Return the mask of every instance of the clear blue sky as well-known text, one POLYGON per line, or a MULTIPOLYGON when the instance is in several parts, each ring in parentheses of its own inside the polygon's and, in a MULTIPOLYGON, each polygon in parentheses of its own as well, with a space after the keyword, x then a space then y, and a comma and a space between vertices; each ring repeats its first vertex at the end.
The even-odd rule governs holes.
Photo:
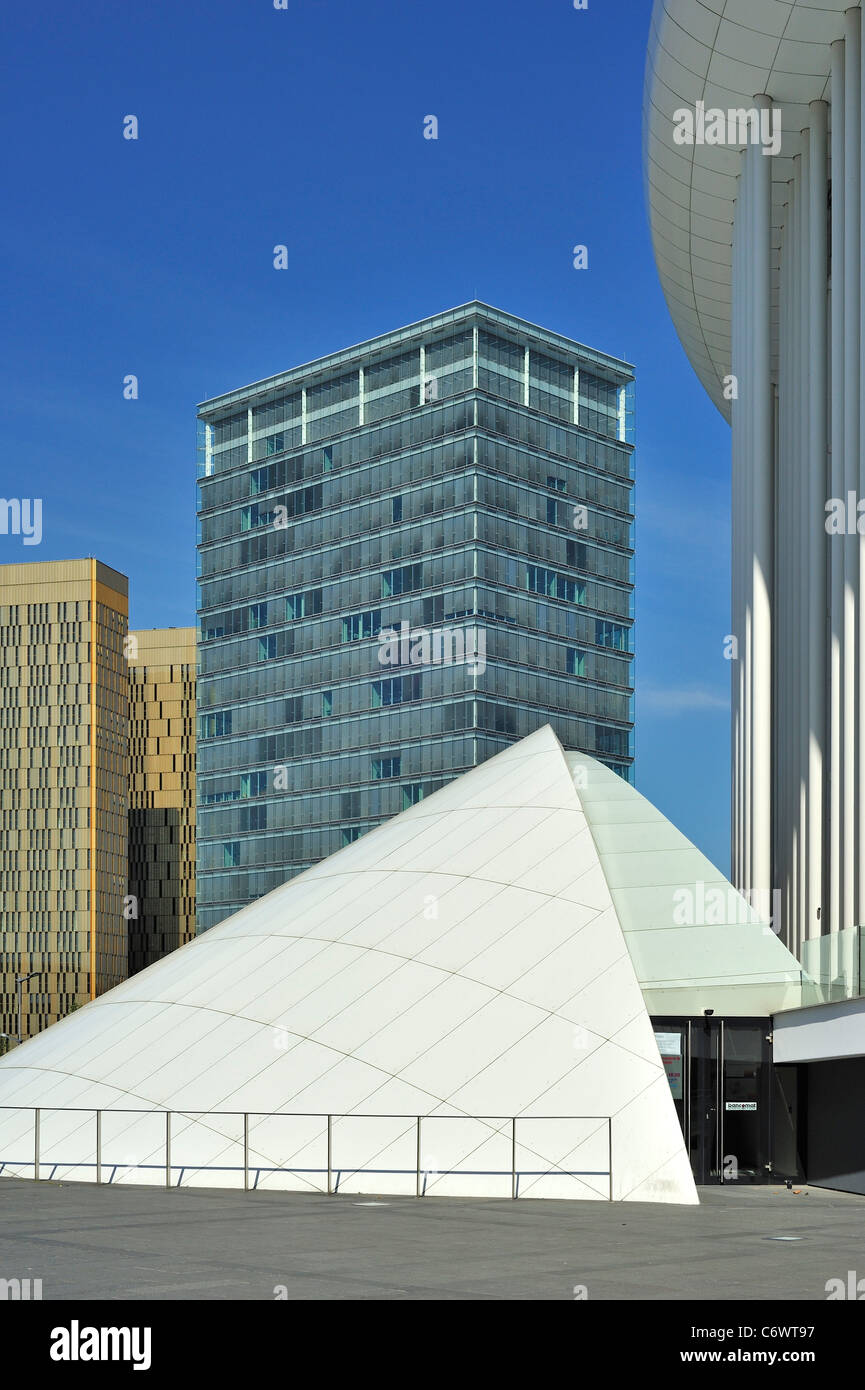
POLYGON ((729 624, 729 437, 677 344, 651 256, 641 170, 641 101, 650 0, 591 0, 583 13, 569 0, 366 0, 289 0, 285 11, 268 0, 207 0, 22 4, 2 16, 4 216, 0 224, 8 313, 2 353, 5 463, 0 493, 43 498, 45 535, 39 548, 0 536, 0 562, 95 555, 129 576, 133 626, 192 624, 195 610, 195 408, 198 401, 476 297, 637 364, 637 784, 725 871, 729 852, 729 669, 721 650, 729 624), (122 380, 130 372, 141 381, 138 401, 123 401, 122 380), (571 247, 588 245, 589 271, 573 270, 571 247), (274 271, 272 247, 287 244, 291 268, 274 271), (423 117, 438 116, 439 140, 423 140, 423 117), (139 118, 139 140, 121 138, 128 113, 139 118))

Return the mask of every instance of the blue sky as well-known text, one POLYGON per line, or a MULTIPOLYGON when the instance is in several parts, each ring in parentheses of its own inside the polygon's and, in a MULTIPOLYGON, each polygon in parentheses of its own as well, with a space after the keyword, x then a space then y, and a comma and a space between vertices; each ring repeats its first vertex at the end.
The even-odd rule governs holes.
POLYGON ((729 624, 729 434, 678 346, 651 256, 641 170, 641 100, 650 0, 594 0, 581 12, 568 0, 438 0, 434 6, 414 0, 288 0, 284 11, 268 0, 64 4, 7 7, 2 19, 5 216, 0 224, 8 313, 2 354, 5 457, 1 493, 43 498, 44 534, 39 549, 0 536, 0 563, 93 554, 130 576, 131 622, 138 627, 192 624, 195 606, 195 408, 198 401, 476 297, 637 364, 637 784, 725 871, 729 855, 729 669, 721 650, 729 624), (273 246, 289 246, 290 269, 273 270, 273 246), (589 270, 573 270, 571 248, 588 246, 589 270), (122 139, 123 117, 138 116, 139 140, 122 139), (123 400, 123 377, 139 377, 139 400, 123 400), (423 140, 423 118, 438 116, 439 140, 423 140))

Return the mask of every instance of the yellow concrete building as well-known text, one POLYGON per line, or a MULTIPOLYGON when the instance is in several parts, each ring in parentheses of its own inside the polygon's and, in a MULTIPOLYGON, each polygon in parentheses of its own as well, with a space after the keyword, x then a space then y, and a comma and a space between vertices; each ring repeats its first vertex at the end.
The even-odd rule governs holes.
POLYGON ((129 897, 129 974, 133 974, 191 939, 195 933, 195 730, 196 628, 169 628, 130 632, 129 658, 130 744, 129 897))
POLYGON ((124 646, 128 625, 128 587, 126 578, 94 559, 0 565, 0 1033, 17 1036, 16 982, 21 979, 21 1036, 28 1037, 124 979, 128 968, 127 922, 124 913, 128 864, 128 797, 129 775, 127 665, 124 646))

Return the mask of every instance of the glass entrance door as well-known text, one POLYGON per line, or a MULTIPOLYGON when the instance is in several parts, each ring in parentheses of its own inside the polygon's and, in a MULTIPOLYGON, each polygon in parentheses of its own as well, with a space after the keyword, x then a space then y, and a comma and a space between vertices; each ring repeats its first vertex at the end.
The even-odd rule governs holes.
POLYGON ((654 1029, 697 1184, 772 1181, 773 1100, 771 1044, 768 1038, 769 1021, 764 1019, 723 1019, 707 1017, 654 1019, 654 1029))
POLYGON ((695 1181, 699 1184, 721 1182, 721 1129, 719 1103, 720 1023, 713 1019, 695 1019, 690 1022, 690 1056, 688 1069, 690 1085, 690 1123, 689 1150, 695 1181))
POLYGON ((724 1182, 753 1183, 767 1181, 771 1176, 771 1047, 767 1039, 768 1024, 754 1024, 739 1020, 722 1023, 723 1067, 723 1104, 724 1182))

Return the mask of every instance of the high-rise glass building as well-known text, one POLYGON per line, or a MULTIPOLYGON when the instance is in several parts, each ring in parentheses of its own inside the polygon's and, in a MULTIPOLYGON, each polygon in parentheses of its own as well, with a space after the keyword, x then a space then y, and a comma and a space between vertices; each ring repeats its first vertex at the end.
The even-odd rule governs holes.
POLYGON ((633 758, 633 369, 629 364, 476 301, 203 403, 199 410, 199 593, 197 925, 207 928, 528 733, 549 722, 566 747, 594 754, 630 781, 633 758))
POLYGON ((129 634, 129 874, 128 891, 129 975, 136 973, 185 943, 195 934, 195 705, 196 629, 192 628, 145 629, 129 634))
POLYGON ((116 985, 127 975, 127 925, 123 911, 127 877, 128 733, 127 665, 124 647, 128 623, 128 579, 94 558, 0 565, 0 1032, 18 1037, 18 980, 22 975, 20 1034, 26 1038, 116 985))

